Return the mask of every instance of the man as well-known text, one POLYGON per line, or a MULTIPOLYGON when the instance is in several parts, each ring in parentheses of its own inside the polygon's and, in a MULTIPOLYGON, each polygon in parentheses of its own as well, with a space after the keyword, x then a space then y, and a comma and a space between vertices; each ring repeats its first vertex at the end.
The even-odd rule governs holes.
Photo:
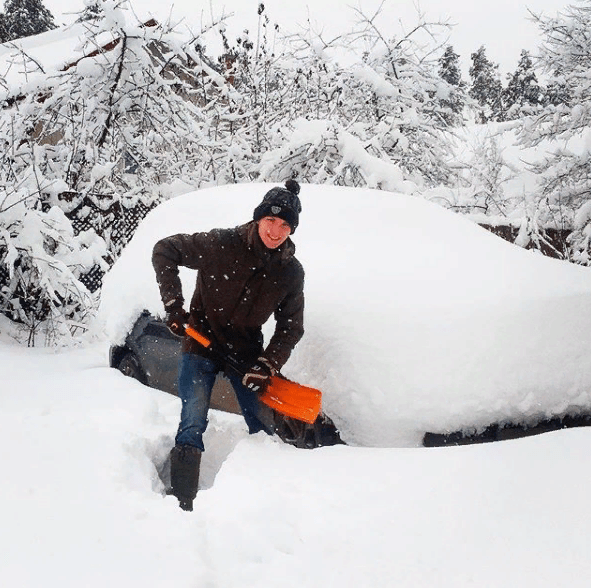
POLYGON ((152 260, 165 309, 169 330, 178 335, 184 335, 187 323, 212 341, 214 349, 246 367, 243 378, 224 366, 217 353, 211 353, 188 336, 184 337, 178 380, 178 390, 182 403, 180 422, 171 455, 171 493, 177 497, 182 509, 191 510, 197 491, 201 455, 212 389, 217 374, 223 370, 233 386, 250 434, 263 430, 270 434, 274 433, 260 420, 261 408, 259 396, 274 373, 280 370, 303 335, 304 285, 304 270, 295 257, 295 246, 289 237, 298 226, 301 204, 298 196, 300 188, 296 181, 288 180, 284 187, 273 187, 254 211, 252 221, 231 229, 215 229, 206 233, 179 234, 161 240, 154 247, 152 260), (196 287, 187 313, 184 309, 184 301, 178 269, 181 265, 197 270, 196 287), (276 319, 276 329, 267 347, 263 348, 262 326, 272 314, 276 319))

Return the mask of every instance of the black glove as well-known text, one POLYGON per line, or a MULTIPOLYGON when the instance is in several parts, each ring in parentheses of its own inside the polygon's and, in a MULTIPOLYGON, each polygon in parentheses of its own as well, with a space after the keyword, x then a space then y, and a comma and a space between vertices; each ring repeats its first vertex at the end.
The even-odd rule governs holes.
POLYGON ((170 331, 174 334, 178 336, 183 336, 185 333, 185 329, 184 325, 188 322, 189 315, 181 306, 176 306, 169 309, 166 318, 166 324, 170 331))
POLYGON ((261 394, 265 391, 270 382, 270 378, 275 375, 276 371, 270 362, 265 358, 259 357, 257 361, 251 366, 245 374, 242 380, 242 384, 249 389, 261 394))

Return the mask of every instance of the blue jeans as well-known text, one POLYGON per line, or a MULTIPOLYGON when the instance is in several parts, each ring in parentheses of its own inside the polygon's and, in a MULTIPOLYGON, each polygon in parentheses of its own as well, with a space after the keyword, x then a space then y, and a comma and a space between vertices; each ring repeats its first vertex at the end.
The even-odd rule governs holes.
MULTIPOLYGON (((175 441, 179 445, 191 445, 204 451, 203 436, 208 424, 207 414, 209 409, 212 391, 217 374, 221 369, 219 364, 213 360, 190 353, 183 353, 180 362, 178 381, 178 393, 182 403, 180 423, 175 441)), ((234 389, 239 404, 250 434, 254 434, 262 430, 272 435, 274 433, 261 419, 264 410, 258 398, 257 393, 250 390, 242 384, 240 376, 233 373, 225 373, 234 389)))

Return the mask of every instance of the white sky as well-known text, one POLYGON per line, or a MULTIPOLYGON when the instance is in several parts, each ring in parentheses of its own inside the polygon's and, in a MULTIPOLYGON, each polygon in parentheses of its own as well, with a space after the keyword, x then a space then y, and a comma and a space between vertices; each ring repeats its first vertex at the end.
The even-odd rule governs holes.
MULTIPOLYGON (((539 39, 537 27, 528 20, 528 9, 551 17, 573 2, 566 0, 532 0, 528 1, 500 0, 481 2, 462 0, 423 0, 419 3, 412 0, 383 0, 382 28, 387 33, 399 20, 408 31, 416 22, 417 5, 430 21, 442 18, 456 24, 449 40, 461 58, 466 77, 470 61, 470 54, 485 44, 489 59, 499 64, 503 75, 515 69, 522 48, 535 52, 539 39)), ((325 31, 327 37, 347 30, 356 18, 351 6, 362 7, 365 12, 372 13, 380 6, 380 0, 317 0, 313 3, 303 2, 287 2, 283 0, 265 0, 266 11, 273 22, 278 22, 283 28, 296 30, 298 24, 305 22, 308 16, 325 31)), ((258 0, 160 0, 136 0, 135 4, 161 12, 174 2, 175 10, 185 11, 197 19, 202 12, 208 17, 212 7, 215 14, 219 15, 223 10, 235 13, 234 24, 237 34, 244 26, 254 29, 258 0)), ((82 8, 83 0, 45 0, 45 4, 53 13, 57 21, 65 21, 69 18, 63 14, 82 8)))

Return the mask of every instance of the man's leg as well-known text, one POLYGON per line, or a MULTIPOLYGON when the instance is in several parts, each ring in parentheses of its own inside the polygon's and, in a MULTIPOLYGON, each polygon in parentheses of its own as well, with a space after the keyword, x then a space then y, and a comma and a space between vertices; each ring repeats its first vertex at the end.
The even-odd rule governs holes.
POLYGON ((183 353, 180 364, 178 382, 178 393, 182 403, 180 422, 175 440, 177 445, 190 445, 204 452, 203 437, 208 422, 207 418, 213 386, 219 369, 217 363, 211 360, 191 353, 183 353))
POLYGON ((229 370, 225 374, 230 381, 233 387, 244 418, 248 427, 250 435, 263 431, 270 435, 274 434, 273 414, 271 409, 260 402, 258 393, 246 388, 241 381, 242 378, 229 370))
POLYGON ((204 449, 203 442, 203 434, 207 426, 207 416, 213 387, 218 369, 214 361, 192 354, 186 353, 182 355, 179 369, 178 390, 182 403, 180 423, 175 440, 176 444, 170 453, 171 469, 171 488, 170 493, 177 497, 180 506, 183 510, 192 511, 198 487, 201 453, 204 449))

